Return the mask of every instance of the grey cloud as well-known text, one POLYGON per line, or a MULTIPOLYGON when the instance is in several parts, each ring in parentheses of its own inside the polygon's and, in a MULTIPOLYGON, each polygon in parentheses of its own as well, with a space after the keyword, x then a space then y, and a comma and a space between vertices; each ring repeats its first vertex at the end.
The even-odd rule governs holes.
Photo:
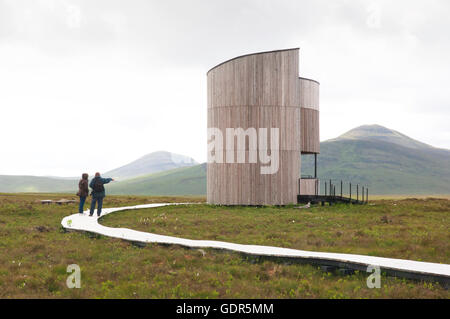
POLYGON ((98 11, 92 9, 87 5, 83 7, 81 1, 35 1, 31 0, 13 1, 1 0, 0 5, 1 10, 0 15, 7 16, 7 19, 0 19, 0 43, 18 43, 42 50, 50 55, 63 55, 72 54, 81 50, 87 46, 102 46, 114 40, 114 28, 104 19, 102 15, 98 15, 98 11))

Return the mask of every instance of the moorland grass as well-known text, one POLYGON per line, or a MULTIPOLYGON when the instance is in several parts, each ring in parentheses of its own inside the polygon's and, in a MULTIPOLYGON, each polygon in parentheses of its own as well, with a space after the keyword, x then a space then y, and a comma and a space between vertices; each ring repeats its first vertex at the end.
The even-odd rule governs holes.
POLYGON ((386 200, 372 202, 368 205, 355 205, 339 204, 331 206, 313 206, 307 209, 299 209, 294 206, 280 207, 267 206, 263 207, 217 206, 201 204, 173 206, 129 211, 108 215, 101 219, 102 224, 113 227, 123 227, 160 234, 195 239, 202 239, 226 241, 243 244, 266 245, 316 251, 350 253, 442 263, 450 263, 450 201, 443 199, 407 199, 405 200, 386 200))
MULTIPOLYGON (((383 276, 381 289, 369 289, 366 285, 367 273, 360 272, 347 276, 323 272, 317 266, 267 261, 259 262, 236 253, 218 251, 210 249, 199 250, 173 246, 151 245, 141 248, 125 241, 77 232, 66 232, 59 226, 62 217, 76 212, 76 205, 59 206, 39 204, 39 199, 60 199, 62 195, 46 194, 0 194, 0 298, 450 298, 449 292, 436 283, 413 281, 383 276), (75 263, 81 267, 82 289, 67 289, 66 284, 66 266, 75 263)), ((439 199, 374 201, 372 206, 346 206, 342 205, 298 209, 291 207, 224 207, 201 204, 119 212, 100 219, 101 224, 116 227, 125 227, 197 239, 212 239, 325 251, 361 253, 400 258, 449 263, 449 235, 448 230, 450 205, 448 200, 439 199)), ((205 198, 120 196, 108 196, 105 203, 106 207, 133 205, 155 202, 203 202, 205 198)))

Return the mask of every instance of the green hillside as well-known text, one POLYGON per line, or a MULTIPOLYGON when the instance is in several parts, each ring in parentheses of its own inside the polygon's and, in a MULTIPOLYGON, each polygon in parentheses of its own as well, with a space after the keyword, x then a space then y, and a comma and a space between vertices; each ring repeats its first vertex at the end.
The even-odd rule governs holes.
MULTIPOLYGON (((341 139, 321 142, 321 153, 318 157, 318 174, 321 179, 331 179, 363 184, 368 186, 371 194, 450 194, 450 151, 428 147, 422 149, 407 147, 392 143, 376 140, 341 139)), ((181 168, 115 183, 108 185, 109 194, 161 195, 206 195, 206 163, 192 167, 181 168)), ((313 156, 302 156, 302 174, 313 175, 313 156)))
POLYGON ((146 155, 132 162, 120 167, 104 173, 103 175, 106 176, 122 180, 139 177, 145 175, 166 171, 182 167, 189 167, 199 164, 193 159, 186 156, 165 151, 158 151, 146 155))
POLYGON ((78 188, 78 180, 71 180, 47 177, 31 176, 0 175, 0 192, 11 192, 9 193, 18 192, 42 192, 46 193, 63 192, 71 192, 76 193, 78 188))
POLYGON ((122 194, 145 195, 202 195, 206 194, 206 164, 202 164, 190 167, 185 167, 148 175, 143 176, 136 178, 109 184, 106 191, 110 194, 122 194))
MULTIPOLYGON (((426 149, 415 149, 384 141, 368 140, 356 140, 344 139, 340 140, 326 141, 321 143, 321 152, 318 156, 318 178, 323 179, 331 179, 348 181, 368 185, 371 194, 450 194, 450 151, 433 148, 426 149)), ((313 156, 302 156, 302 175, 313 175, 313 156)))

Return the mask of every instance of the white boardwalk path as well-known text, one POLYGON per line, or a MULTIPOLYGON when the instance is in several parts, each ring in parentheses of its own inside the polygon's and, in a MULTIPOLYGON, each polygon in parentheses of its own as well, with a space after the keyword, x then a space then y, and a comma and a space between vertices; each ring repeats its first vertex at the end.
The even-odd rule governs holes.
MULTIPOLYGON (((259 256, 266 256, 296 258, 319 261, 317 262, 324 264, 328 262, 335 264, 357 265, 361 269, 370 265, 378 266, 384 271, 390 270, 396 273, 407 273, 415 275, 419 277, 430 277, 448 284, 450 280, 450 265, 444 264, 398 259, 370 256, 351 254, 316 252, 269 246, 237 244, 228 242, 205 240, 195 240, 166 236, 123 228, 113 228, 104 226, 98 223, 98 218, 95 213, 92 217, 88 216, 88 210, 82 214, 74 214, 63 218, 61 223, 64 228, 70 230, 86 231, 110 237, 122 239, 135 242, 151 243, 175 244, 193 248, 212 248, 229 250, 259 256)), ((158 207, 169 205, 180 205, 171 203, 162 203, 158 204, 150 204, 124 207, 110 208, 104 208, 102 211, 102 216, 118 211, 158 207)))

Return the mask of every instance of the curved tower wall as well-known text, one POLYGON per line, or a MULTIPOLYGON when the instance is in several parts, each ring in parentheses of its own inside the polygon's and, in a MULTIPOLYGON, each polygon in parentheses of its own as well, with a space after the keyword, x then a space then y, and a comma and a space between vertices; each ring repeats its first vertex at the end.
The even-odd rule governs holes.
MULTIPOLYGON (((207 121, 208 131, 222 132, 223 154, 214 150, 215 161, 207 160, 207 203, 230 205, 283 205, 296 202, 299 189, 300 165, 302 147, 301 130, 302 125, 301 118, 303 113, 310 117, 310 108, 316 104, 310 103, 306 93, 307 82, 304 89, 299 78, 299 49, 285 50, 259 53, 238 57, 220 64, 209 71, 207 75, 208 91, 208 108, 207 121), (256 131, 258 141, 256 145, 250 143, 251 138, 245 137, 245 144, 238 145, 238 138, 227 139, 227 129, 241 129, 247 133, 256 131), (264 175, 261 171, 274 163, 274 157, 269 165, 261 161, 260 152, 270 154, 278 154, 277 171, 264 175), (279 134, 276 147, 271 150, 270 139, 273 135, 270 129, 278 129, 279 134), (266 146, 258 144, 265 137, 260 134, 260 129, 267 129, 266 146), (245 162, 237 162, 238 153, 245 156, 245 162), (254 161, 255 148, 257 148, 258 160, 254 161), (216 162, 219 157, 224 162, 216 162), (234 163, 227 160, 234 158, 234 163), (231 144, 226 142, 233 140, 231 144)), ((213 141, 220 139, 217 135, 208 135, 208 148, 213 141)), ((312 149, 306 142, 305 147, 312 149)))

